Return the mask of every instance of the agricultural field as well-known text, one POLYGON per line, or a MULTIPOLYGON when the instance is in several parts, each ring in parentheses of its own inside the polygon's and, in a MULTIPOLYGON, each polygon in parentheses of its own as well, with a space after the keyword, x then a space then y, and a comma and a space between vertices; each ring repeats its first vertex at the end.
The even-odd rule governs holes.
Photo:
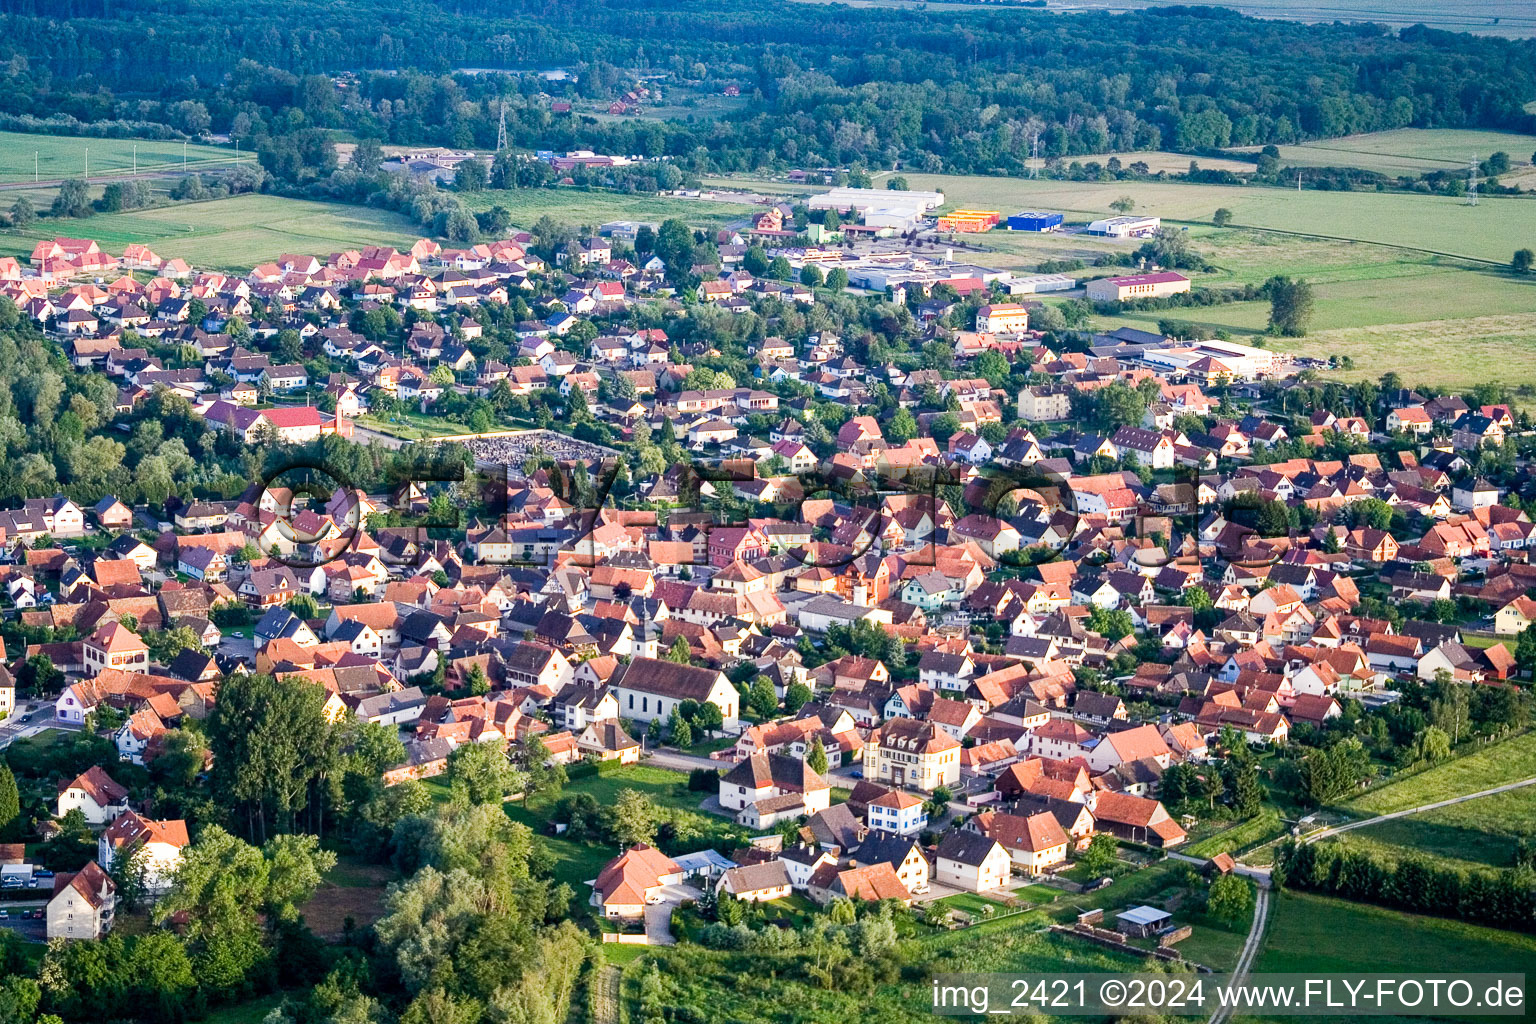
MULTIPOLYGON (((37 241, 62 234, 91 236, 112 252, 134 242, 149 244, 162 257, 182 257, 197 266, 223 270, 242 270, 286 252, 324 256, 341 249, 373 245, 407 246, 423 233, 409 218, 387 210, 252 194, 198 203, 187 203, 67 221, 42 218, 25 231, 0 231, 0 255, 27 257, 37 241)), ((524 189, 512 191, 488 191, 465 197, 472 209, 483 210, 499 204, 512 211, 514 225, 527 229, 545 214, 570 225, 593 227, 612 219, 660 220, 678 216, 699 227, 717 227, 746 216, 751 208, 734 204, 566 190, 524 189)), ((8 193, 0 192, 0 206, 9 206, 8 193)))
MULTIPOLYGON (((1361 817, 1383 814, 1428 804, 1536 776, 1536 732, 1529 732, 1426 770, 1389 782, 1342 805, 1342 809, 1361 817)), ((1476 807, 1476 801, 1467 806, 1476 807)))
POLYGON ((265 195, 243 196, 64 221, 43 218, 26 231, 0 232, 0 255, 28 256, 37 241, 63 234, 91 236, 109 251, 118 252, 129 243, 147 243, 162 257, 181 257, 198 266, 219 269, 242 270, 286 252, 324 256, 337 250, 375 244, 408 246, 420 233, 408 218, 385 210, 288 199, 265 195))
MULTIPOLYGON (((1481 160, 1498 151, 1509 153, 1513 170, 1501 180, 1524 176, 1536 147, 1536 136, 1516 133, 1467 129, 1404 129, 1347 136, 1279 147, 1282 163, 1301 167, 1318 166, 1353 167, 1389 175, 1415 175, 1437 170, 1465 168, 1474 154, 1481 160)), ((1259 147, 1235 148, 1229 152, 1255 152, 1259 147)))
MULTIPOLYGON (((93 138, 0 132, 0 185, 34 181, 34 155, 36 176, 43 181, 82 176, 88 169, 91 179, 103 176, 130 174, 135 166, 135 147, 137 151, 137 167, 140 174, 165 170, 181 170, 185 148, 180 141, 93 138)), ((232 148, 187 142, 185 146, 186 166, 190 169, 227 166, 236 158, 232 148)), ((255 158, 248 151, 241 158, 248 161, 255 158)))
POLYGON ((1353 846, 1394 858, 1418 854, 1448 866, 1465 869, 1505 868, 1513 865, 1517 839, 1536 837, 1536 789, 1526 787, 1353 830, 1333 841, 1346 846, 1353 846))
POLYGON ((490 190, 463 195, 467 207, 478 212, 500 205, 512 212, 513 223, 525 228, 546 215, 557 221, 575 226, 595 227, 610 220, 641 220, 658 222, 671 217, 680 218, 697 227, 720 227, 748 216, 753 208, 742 204, 652 196, 630 196, 611 192, 589 191, 573 188, 543 189, 528 188, 513 190, 490 190))
POLYGON ((1527 392, 1536 378, 1536 349, 1531 340, 1536 334, 1536 313, 1477 317, 1313 331, 1303 339, 1278 339, 1271 343, 1288 351, 1324 358, 1333 355, 1352 357, 1356 368, 1328 374, 1346 380, 1376 379, 1386 366, 1400 373, 1405 381, 1463 390, 1488 380, 1521 389, 1514 400, 1523 407, 1532 404, 1527 392), (1448 351, 1457 353, 1454 359, 1445 358, 1448 351))
POLYGON ((1414 973, 1429 965, 1446 972, 1504 971, 1536 973, 1536 936, 1473 925, 1458 921, 1418 915, 1314 894, 1288 891, 1275 895, 1262 948, 1253 968, 1254 972, 1337 972, 1414 973))
POLYGON ((1231 209, 1235 225, 1327 238, 1366 241, 1505 264, 1515 250, 1530 243, 1530 225, 1536 221, 1536 198, 1485 197, 1475 208, 1456 198, 1402 193, 1297 191, 1281 188, 1189 184, 1180 182, 1078 182, 913 173, 905 174, 912 189, 943 191, 949 207, 1002 210, 1043 209, 1064 211, 1070 224, 1110 215, 1110 202, 1127 195, 1136 203, 1135 212, 1158 216, 1182 224, 1209 223, 1216 208, 1231 209))

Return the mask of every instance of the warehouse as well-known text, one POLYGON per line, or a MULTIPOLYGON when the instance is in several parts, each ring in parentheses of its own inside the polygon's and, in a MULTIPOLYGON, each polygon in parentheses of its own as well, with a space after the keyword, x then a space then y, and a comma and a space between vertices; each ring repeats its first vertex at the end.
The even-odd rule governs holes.
POLYGON ((1063 214, 1038 211, 1023 211, 1008 217, 1007 226, 1009 230, 1018 231, 1049 232, 1059 230, 1063 223, 1063 214))
POLYGON ((1076 280, 1071 276, 1064 274, 1036 274, 1012 279, 1008 284, 1008 291, 1012 294, 1033 294, 1051 292, 1068 291, 1078 286, 1076 280))
POLYGON ((840 187, 810 198, 807 202, 808 210, 836 210, 841 213, 853 211, 861 214, 870 209, 890 208, 899 206, 912 208, 926 213, 944 204, 945 200, 943 193, 928 191, 899 191, 840 187))
POLYGON ((940 232, 973 233, 983 233, 989 231, 999 223, 1000 211, 958 210, 938 217, 936 221, 936 230, 940 232))
POLYGON ((1094 221, 1087 228, 1087 234, 1116 238, 1138 238, 1149 237, 1156 234, 1160 226, 1160 217, 1151 217, 1118 216, 1094 221))
POLYGON ((1190 291, 1190 280, 1174 271, 1121 277, 1103 278, 1088 282, 1085 292, 1089 300, 1110 302, 1157 298, 1190 291))

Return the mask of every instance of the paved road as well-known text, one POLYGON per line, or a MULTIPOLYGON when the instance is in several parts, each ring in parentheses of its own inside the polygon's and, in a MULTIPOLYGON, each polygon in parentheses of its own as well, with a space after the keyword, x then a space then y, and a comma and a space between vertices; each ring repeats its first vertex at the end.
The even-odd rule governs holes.
POLYGON ((17 739, 33 736, 47 729, 60 728, 69 731, 77 731, 79 727, 60 723, 54 718, 51 704, 36 702, 19 705, 13 714, 0 725, 0 750, 4 748, 17 739), (30 720, 22 721, 27 712, 32 712, 30 720))

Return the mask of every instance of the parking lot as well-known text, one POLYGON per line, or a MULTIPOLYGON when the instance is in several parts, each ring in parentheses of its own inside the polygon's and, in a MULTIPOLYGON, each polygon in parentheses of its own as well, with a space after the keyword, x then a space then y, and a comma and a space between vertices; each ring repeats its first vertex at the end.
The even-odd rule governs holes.
POLYGON ((46 937, 46 927, 45 904, 38 902, 0 904, 0 923, 0 927, 15 933, 27 941, 42 942, 46 937))

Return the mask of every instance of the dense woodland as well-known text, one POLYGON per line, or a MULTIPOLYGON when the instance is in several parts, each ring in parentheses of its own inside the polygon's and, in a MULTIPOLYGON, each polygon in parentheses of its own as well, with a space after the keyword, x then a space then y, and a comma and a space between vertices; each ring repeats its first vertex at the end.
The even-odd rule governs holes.
POLYGON ((1047 158, 1157 147, 1199 152, 1226 145, 1274 143, 1409 126, 1534 129, 1523 105, 1536 95, 1536 43, 1411 29, 1396 34, 1379 26, 1313 25, 1246 19, 1227 11, 1173 7, 1114 17, 1065 17, 1021 9, 952 13, 790 4, 664 0, 644 6, 584 0, 566 4, 442 0, 216 3, 211 0, 76 0, 60 3, 17 0, 0 19, 0 121, 13 127, 52 117, 79 132, 230 133, 252 139, 326 126, 398 143, 492 146, 503 90, 514 144, 671 156, 693 170, 728 170, 789 164, 904 165, 931 171, 1013 172, 1022 168, 1035 132, 1047 158), (666 91, 709 96, 735 84, 745 100, 716 118, 701 115, 665 122, 552 116, 545 93, 591 101, 622 94, 642 77, 666 91), (577 71, 576 83, 453 73, 469 67, 530 71, 554 67, 577 71), (355 73, 339 91, 330 76, 355 73))

